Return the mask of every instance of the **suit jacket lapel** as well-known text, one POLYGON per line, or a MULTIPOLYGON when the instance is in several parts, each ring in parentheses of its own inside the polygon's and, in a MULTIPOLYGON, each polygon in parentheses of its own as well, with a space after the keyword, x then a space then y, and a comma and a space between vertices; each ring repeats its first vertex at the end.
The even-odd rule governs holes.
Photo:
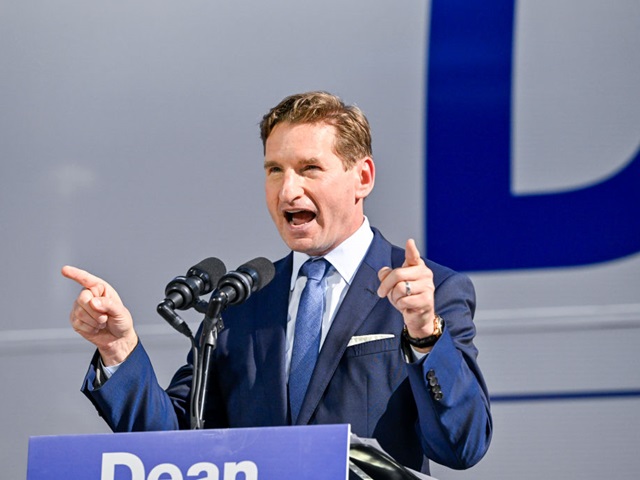
POLYGON ((307 424, 318 405, 344 353, 351 338, 365 320, 377 302, 381 300, 376 294, 379 283, 377 275, 378 270, 386 265, 390 265, 391 246, 381 235, 374 229, 374 238, 368 252, 365 256, 333 321, 322 348, 296 423, 301 424, 307 424))
POLYGON ((271 418, 270 425, 286 425, 288 412, 287 378, 285 372, 285 348, 287 319, 292 263, 292 254, 276 263, 276 274, 271 284, 267 286, 268 290, 260 302, 258 314, 264 318, 263 326, 255 331, 254 336, 260 371, 255 377, 263 383, 264 393, 264 398, 269 398, 269 410, 271 418), (277 395, 272 394, 277 391, 277 395))

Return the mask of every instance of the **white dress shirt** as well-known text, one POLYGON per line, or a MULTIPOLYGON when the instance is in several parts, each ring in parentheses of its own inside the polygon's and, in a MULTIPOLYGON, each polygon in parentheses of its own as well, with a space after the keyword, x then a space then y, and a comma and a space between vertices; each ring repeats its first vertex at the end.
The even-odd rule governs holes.
MULTIPOLYGON (((326 293, 322 324, 322 331, 320 348, 323 344, 334 317, 373 239, 373 234, 368 220, 365 216, 363 223, 358 230, 338 246, 323 257, 331 264, 331 269, 324 279, 326 287, 326 293)), ((302 265, 311 257, 303 253, 294 251, 286 334, 286 373, 288 378, 291 360, 295 328, 296 317, 301 295, 307 280, 304 276, 299 277, 299 271, 302 265)))

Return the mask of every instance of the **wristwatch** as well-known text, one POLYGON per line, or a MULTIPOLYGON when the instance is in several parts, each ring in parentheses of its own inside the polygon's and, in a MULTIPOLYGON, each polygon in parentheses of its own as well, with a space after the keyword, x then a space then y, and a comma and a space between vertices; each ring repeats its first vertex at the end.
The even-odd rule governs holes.
POLYGON ((434 320, 434 330, 433 334, 427 337, 421 338, 416 338, 409 335, 406 324, 403 329, 402 336, 411 346, 418 348, 425 348, 433 346, 440 337, 442 333, 444 326, 444 321, 440 316, 436 314, 434 320))

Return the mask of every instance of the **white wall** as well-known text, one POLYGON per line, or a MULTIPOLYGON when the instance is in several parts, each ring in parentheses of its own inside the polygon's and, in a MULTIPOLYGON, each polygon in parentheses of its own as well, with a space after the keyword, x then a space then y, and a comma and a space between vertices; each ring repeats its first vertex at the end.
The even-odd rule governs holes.
MULTIPOLYGON (((114 284, 133 313, 163 383, 186 356, 188 343, 154 314, 166 282, 206 256, 220 256, 230 269, 255 256, 280 257, 285 251, 263 205, 261 152, 257 124, 264 113, 288 93, 325 88, 362 107, 372 123, 378 175, 376 190, 367 203, 368 217, 396 244, 411 236, 423 244, 424 103, 429 3, 360 0, 312 2, 152 1, 127 2, 3 1, 0 5, 0 285, 6 300, 0 322, 1 397, 0 402, 0 466, 3 478, 24 478, 28 436, 108 431, 78 390, 92 351, 68 326, 68 312, 78 289, 58 273, 67 262, 92 270, 114 284)), ((472 274, 480 298, 477 319, 480 362, 493 395, 504 400, 494 402, 495 436, 488 456, 470 472, 454 472, 435 466, 433 473, 437 478, 635 478, 640 462, 636 453, 639 397, 517 402, 504 397, 528 393, 640 390, 640 372, 634 348, 640 343, 640 255, 604 264, 563 269, 472 274)), ((593 181, 617 169, 637 146, 640 99, 636 94, 640 65, 636 52, 640 9, 634 0, 615 2, 566 0, 562 2, 519 2, 514 129, 517 187, 523 191, 560 189, 593 181), (535 88, 552 89, 566 104, 544 103, 535 88), (566 116, 565 128, 548 129, 545 120, 566 116), (597 74, 597 103, 581 99, 592 98, 593 76, 597 74), (566 152, 596 151, 594 158, 566 152), (553 168, 535 163, 553 157, 553 168)))

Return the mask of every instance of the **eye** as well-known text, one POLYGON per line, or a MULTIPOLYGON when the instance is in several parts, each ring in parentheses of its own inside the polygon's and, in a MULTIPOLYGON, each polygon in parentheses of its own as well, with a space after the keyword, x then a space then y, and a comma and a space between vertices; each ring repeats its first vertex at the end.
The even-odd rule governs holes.
POLYGON ((267 175, 276 174, 281 172, 282 171, 281 167, 273 165, 269 165, 271 166, 265 166, 265 171, 267 175))

